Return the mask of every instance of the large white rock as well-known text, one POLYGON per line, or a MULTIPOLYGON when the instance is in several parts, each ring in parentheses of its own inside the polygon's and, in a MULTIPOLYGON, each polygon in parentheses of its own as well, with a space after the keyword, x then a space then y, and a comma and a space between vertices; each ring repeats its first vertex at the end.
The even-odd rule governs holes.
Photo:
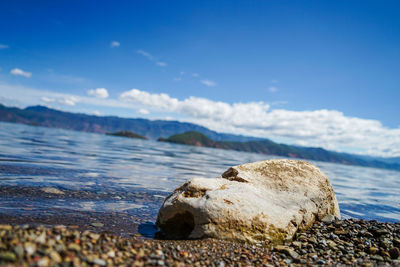
POLYGON ((230 168, 219 177, 214 179, 196 178, 185 183, 168 196, 159 211, 157 224, 165 238, 174 239, 194 239, 206 237, 210 237, 255 243, 274 244, 291 239, 297 230, 304 230, 311 226, 316 219, 320 219, 329 214, 340 218, 339 207, 332 187, 327 177, 315 166, 307 162, 281 159, 244 164, 230 168))

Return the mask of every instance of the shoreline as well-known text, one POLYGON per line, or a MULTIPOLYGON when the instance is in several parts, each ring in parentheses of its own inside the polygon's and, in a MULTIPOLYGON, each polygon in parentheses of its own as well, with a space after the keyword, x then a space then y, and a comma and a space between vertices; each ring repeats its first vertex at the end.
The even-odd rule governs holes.
POLYGON ((327 222, 316 222, 308 231, 297 233, 292 241, 269 248, 251 244, 246 244, 214 239, 190 240, 164 240, 152 239, 139 236, 125 237, 114 234, 108 231, 97 232, 85 230, 80 232, 76 227, 66 226, 37 226, 0 224, 0 264, 12 264, 16 266, 24 266, 32 264, 40 266, 52 266, 56 264, 64 263, 68 266, 111 266, 115 265, 144 266, 250 266, 281 265, 349 265, 372 266, 377 265, 400 266, 400 223, 387 223, 350 219, 327 222))

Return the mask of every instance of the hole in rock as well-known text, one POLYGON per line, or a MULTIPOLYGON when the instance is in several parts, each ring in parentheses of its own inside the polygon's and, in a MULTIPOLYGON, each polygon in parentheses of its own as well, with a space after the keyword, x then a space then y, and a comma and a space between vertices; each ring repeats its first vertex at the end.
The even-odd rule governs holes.
POLYGON ((188 239, 190 234, 193 230, 195 225, 194 218, 194 217, 190 212, 186 211, 186 212, 177 214, 173 217, 160 226, 161 229, 163 234, 163 238, 168 239, 188 239))

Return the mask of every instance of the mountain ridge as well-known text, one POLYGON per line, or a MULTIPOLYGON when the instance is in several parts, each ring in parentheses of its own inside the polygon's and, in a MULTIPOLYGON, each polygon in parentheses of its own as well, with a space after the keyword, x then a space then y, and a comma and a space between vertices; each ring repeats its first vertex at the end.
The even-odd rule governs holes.
POLYGON ((241 142, 235 141, 214 141, 201 133, 193 131, 190 131, 185 133, 173 135, 167 138, 160 138, 159 141, 196 146, 217 148, 231 150, 281 156, 286 157, 313 160, 359 166, 383 168, 387 169, 400 170, 400 164, 383 162, 374 159, 369 161, 355 155, 326 150, 322 148, 312 147, 303 147, 276 143, 270 140, 258 140, 241 142))
POLYGON ((0 121, 28 124, 36 126, 41 126, 74 130, 87 132, 102 133, 124 131, 130 131, 150 139, 156 140, 161 137, 168 137, 174 134, 181 133, 192 130, 195 130, 204 134, 215 140, 245 141, 250 140, 262 140, 260 138, 229 134, 215 132, 202 126, 191 123, 185 122, 161 120, 151 120, 140 118, 122 118, 115 116, 99 116, 80 113, 74 113, 57 110, 42 106, 30 106, 24 109, 13 107, 6 107, 0 103, 0 121))

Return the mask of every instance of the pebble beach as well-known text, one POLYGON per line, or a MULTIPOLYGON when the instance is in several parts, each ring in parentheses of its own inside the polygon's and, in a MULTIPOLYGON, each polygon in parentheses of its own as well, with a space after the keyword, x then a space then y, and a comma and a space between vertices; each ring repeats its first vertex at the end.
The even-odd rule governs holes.
POLYGON ((93 231, 80 231, 75 228, 61 225, 57 226, 48 226, 14 225, 4 224, 0 225, 0 263, 5 266, 277 266, 328 265, 345 266, 349 265, 362 266, 400 266, 400 223, 385 223, 352 219, 321 222, 316 222, 307 232, 297 233, 293 240, 284 244, 268 247, 213 239, 191 240, 162 240, 145 238, 139 235, 128 237, 114 234, 108 231, 97 232, 93 231))

